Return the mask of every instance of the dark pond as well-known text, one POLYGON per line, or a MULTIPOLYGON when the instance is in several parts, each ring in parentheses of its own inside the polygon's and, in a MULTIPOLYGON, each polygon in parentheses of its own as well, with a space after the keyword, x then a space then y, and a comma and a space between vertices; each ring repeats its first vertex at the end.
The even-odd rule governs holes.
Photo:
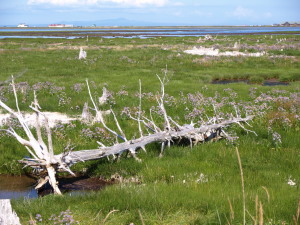
MULTIPOLYGON (((46 186, 46 188, 42 189, 37 192, 34 187, 35 187, 36 182, 35 180, 24 175, 20 176, 0 175, 0 199, 7 199, 30 198, 35 198, 49 194, 53 193, 52 192, 51 188, 46 186)), ((59 184, 60 190, 66 195, 79 195, 87 193, 89 191, 95 191, 100 190, 110 183, 102 180, 98 178, 80 177, 73 177, 69 178, 59 178, 59 184)))
POLYGON ((263 86, 271 86, 282 85, 286 86, 290 84, 288 82, 274 81, 265 81, 263 84, 263 86))
MULTIPOLYGON (((242 83, 251 84, 249 80, 215 80, 210 83, 215 84, 227 84, 238 83, 242 83)), ((287 82, 283 82, 276 80, 267 80, 262 83, 263 86, 274 86, 281 85, 285 86, 290 84, 287 82)))
POLYGON ((248 85, 249 81, 250 80, 215 80, 210 83, 215 84, 225 84, 240 83, 247 83, 248 85))

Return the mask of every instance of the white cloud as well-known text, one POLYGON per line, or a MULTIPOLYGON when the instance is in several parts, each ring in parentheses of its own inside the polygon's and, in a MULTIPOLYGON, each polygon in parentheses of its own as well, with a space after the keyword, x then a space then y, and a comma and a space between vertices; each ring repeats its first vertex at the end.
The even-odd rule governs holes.
POLYGON ((237 6, 233 12, 233 15, 239 17, 246 17, 253 16, 254 12, 250 9, 245 8, 241 6, 238 6, 238 8, 237 6))
POLYGON ((100 3, 115 3, 125 5, 137 6, 139 7, 147 5, 162 6, 163 6, 169 1, 167 0, 28 0, 27 3, 31 5, 40 4, 49 4, 61 6, 65 6, 84 5, 94 5, 100 3))
POLYGON ((168 0, 104 0, 109 2, 109 1, 117 3, 119 3, 127 5, 141 6, 145 5, 149 5, 162 6, 166 4, 168 0))
MULTIPOLYGON (((31 5, 32 3, 32 5, 37 4, 45 4, 62 5, 70 5, 77 4, 81 2, 83 2, 83 1, 75 0, 28 0, 27 3, 31 5)), ((88 2, 86 1, 84 0, 85 1, 84 2, 88 2)))

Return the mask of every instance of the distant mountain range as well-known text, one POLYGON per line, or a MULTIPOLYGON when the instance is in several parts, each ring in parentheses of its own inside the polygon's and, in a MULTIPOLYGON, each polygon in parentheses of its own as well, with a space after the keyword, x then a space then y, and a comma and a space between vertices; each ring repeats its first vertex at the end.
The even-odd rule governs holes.
POLYGON ((151 26, 170 25, 177 25, 175 24, 167 24, 152 22, 142 21, 134 20, 130 20, 123 18, 118 18, 114 19, 99 20, 93 21, 64 21, 60 23, 67 24, 72 24, 75 26, 90 26, 94 25, 99 26, 151 26))

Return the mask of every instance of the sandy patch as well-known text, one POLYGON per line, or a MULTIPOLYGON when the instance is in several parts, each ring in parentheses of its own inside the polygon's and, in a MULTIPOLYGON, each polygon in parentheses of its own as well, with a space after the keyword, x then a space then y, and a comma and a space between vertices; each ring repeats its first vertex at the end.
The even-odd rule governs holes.
POLYGON ((251 53, 247 53, 236 51, 230 51, 220 52, 219 49, 208 48, 202 47, 193 47, 193 49, 191 50, 185 50, 184 52, 188 54, 197 55, 217 56, 242 56, 259 57, 265 55, 267 54, 265 52, 251 53))

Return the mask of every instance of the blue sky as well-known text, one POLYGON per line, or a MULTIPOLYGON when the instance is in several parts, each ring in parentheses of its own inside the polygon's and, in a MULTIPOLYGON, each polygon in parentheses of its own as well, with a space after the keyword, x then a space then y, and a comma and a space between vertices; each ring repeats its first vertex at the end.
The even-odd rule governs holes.
POLYGON ((286 21, 300 21, 300 0, 197 0, 0 0, 0 26, 9 25, 16 25, 20 23, 26 23, 29 25, 58 23, 72 21, 97 21, 121 18, 128 20, 151 22, 162 25, 254 25, 278 23, 286 21))

